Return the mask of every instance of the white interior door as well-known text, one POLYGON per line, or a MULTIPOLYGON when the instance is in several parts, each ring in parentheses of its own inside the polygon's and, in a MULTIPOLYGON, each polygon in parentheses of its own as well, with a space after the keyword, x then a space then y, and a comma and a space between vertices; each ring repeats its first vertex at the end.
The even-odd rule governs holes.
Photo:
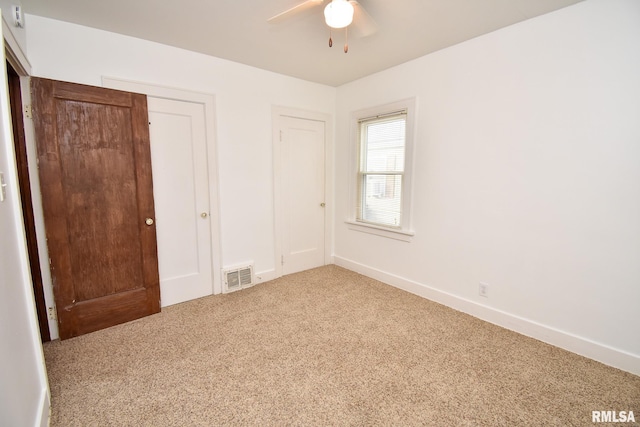
POLYGON ((280 117, 281 192, 282 202, 281 218, 282 244, 282 274, 288 274, 324 265, 325 259, 325 122, 285 116, 280 117))
POLYGON ((204 109, 203 104, 152 97, 148 96, 148 103, 154 194, 156 214, 159 271, 161 292, 161 305, 166 306, 208 295, 213 294, 211 243, 211 232, 207 159, 207 147, 204 109))

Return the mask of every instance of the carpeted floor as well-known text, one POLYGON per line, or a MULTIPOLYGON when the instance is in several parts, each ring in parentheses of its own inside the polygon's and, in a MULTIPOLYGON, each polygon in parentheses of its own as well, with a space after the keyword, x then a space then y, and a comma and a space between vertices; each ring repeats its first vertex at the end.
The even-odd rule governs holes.
POLYGON ((163 309, 160 314, 73 339, 44 345, 52 398, 52 426, 203 426, 268 425, 319 426, 323 425, 450 426, 591 426, 591 410, 633 411, 640 422, 640 378, 490 324, 333 265, 285 277, 231 294, 208 297, 163 309))

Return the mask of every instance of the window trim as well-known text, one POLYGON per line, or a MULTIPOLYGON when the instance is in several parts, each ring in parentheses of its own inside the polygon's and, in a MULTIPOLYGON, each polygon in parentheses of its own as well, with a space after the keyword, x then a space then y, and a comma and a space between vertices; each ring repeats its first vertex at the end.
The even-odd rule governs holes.
POLYGON ((403 241, 410 241, 415 233, 412 228, 411 216, 412 210, 412 196, 414 145, 416 130, 416 97, 351 112, 351 130, 350 134, 351 156, 351 171, 349 183, 349 216, 345 222, 350 230, 359 231, 403 241), (402 189, 402 202, 400 227, 386 226, 358 220, 359 182, 361 177, 360 168, 360 154, 361 150, 360 125, 363 121, 396 114, 402 111, 406 111, 405 156, 402 189))

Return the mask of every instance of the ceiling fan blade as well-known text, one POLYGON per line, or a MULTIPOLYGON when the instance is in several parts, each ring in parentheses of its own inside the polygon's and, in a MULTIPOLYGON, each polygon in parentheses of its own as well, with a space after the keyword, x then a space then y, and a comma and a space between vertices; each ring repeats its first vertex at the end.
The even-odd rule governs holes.
POLYGON ((281 22, 311 8, 322 4, 324 0, 307 0, 270 18, 266 21, 272 24, 276 24, 281 22))
POLYGON ((350 2, 354 7, 354 14, 353 25, 356 35, 360 37, 366 37, 371 35, 378 31, 378 25, 371 15, 362 7, 359 2, 355 0, 351 0, 350 2))

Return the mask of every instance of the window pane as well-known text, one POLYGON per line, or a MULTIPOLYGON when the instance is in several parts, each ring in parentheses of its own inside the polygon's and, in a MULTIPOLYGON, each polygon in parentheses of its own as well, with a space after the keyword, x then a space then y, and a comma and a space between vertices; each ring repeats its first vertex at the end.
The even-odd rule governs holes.
POLYGON ((373 122, 363 124, 365 138, 363 142, 364 172, 402 172, 404 168, 405 132, 405 116, 400 118, 396 118, 373 122))
POLYGON ((402 175, 382 175, 368 174, 363 176, 361 216, 359 219, 364 221, 396 227, 400 227, 401 215, 401 197, 402 175))

